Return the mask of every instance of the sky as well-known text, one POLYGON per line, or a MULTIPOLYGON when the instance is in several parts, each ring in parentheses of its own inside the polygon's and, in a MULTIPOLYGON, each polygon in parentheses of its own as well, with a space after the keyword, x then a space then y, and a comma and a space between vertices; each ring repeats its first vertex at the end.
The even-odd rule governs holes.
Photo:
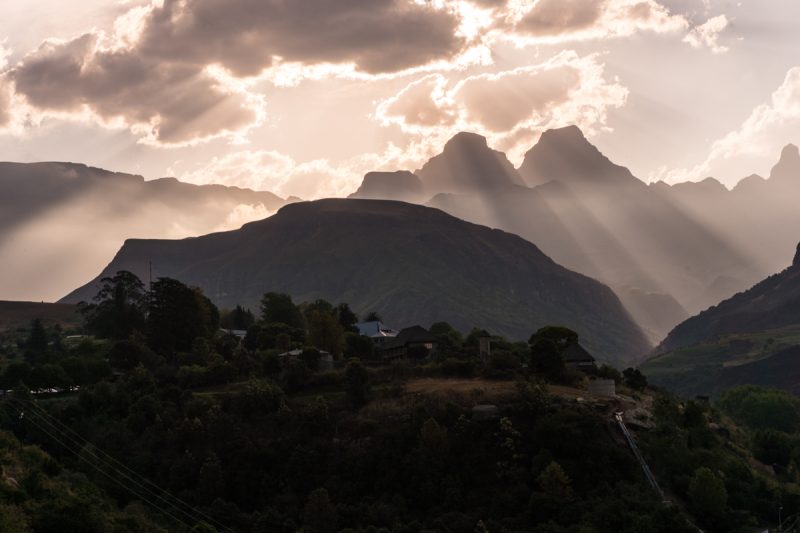
POLYGON ((75 0, 0 0, 0 161, 74 161, 154 179, 169 176, 196 183, 224 183, 308 199, 349 194, 368 170, 417 169, 459 130, 484 134, 493 148, 506 152, 516 166, 544 130, 576 123, 604 153, 645 181, 677 182, 714 176, 729 187, 752 172, 767 176, 785 144, 800 142, 800 1, 787 0, 75 0))

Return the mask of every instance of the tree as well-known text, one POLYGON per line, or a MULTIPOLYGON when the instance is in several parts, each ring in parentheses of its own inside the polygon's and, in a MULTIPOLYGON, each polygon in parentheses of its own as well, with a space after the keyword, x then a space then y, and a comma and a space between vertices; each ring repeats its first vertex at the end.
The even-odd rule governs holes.
POLYGON ((346 366, 345 375, 346 380, 345 387, 348 399, 353 407, 358 408, 364 405, 368 402, 370 390, 368 370, 364 366, 359 359, 351 359, 346 366))
POLYGON ((176 280, 169 278, 159 278, 152 287, 149 311, 147 319, 147 332, 148 344, 158 353, 173 354, 179 351, 189 351, 197 337, 211 338, 217 332, 219 321, 219 314, 217 309, 199 289, 191 288, 176 280))
POLYGON ((357 334, 358 330, 355 326, 359 321, 358 317, 351 309, 347 303, 340 303, 336 308, 336 315, 339 323, 345 332, 353 332, 357 334))
POLYGON ((337 531, 337 511, 336 507, 331 501, 327 490, 322 487, 311 492, 309 496, 303 512, 303 522, 307 529, 314 533, 332 533, 337 531))
POLYGON ((262 297, 261 304, 261 319, 266 324, 271 324, 276 323, 285 324, 291 327, 301 329, 305 329, 305 321, 301 312, 293 302, 290 295, 281 293, 269 292, 262 297))
POLYGON ((565 363, 558 345, 553 340, 546 338, 539 338, 531 347, 531 366, 534 371, 551 379, 558 379, 564 374, 565 368, 565 363))
POLYGON ((41 320, 37 318, 32 321, 30 331, 25 343, 25 357, 30 363, 35 364, 43 362, 47 359, 48 353, 48 337, 41 320))
POLYGON ((647 386, 647 380, 645 376, 637 369, 631 367, 624 370, 623 375, 625 385, 635 390, 644 390, 647 386))
POLYGON ((728 497, 724 482, 713 471, 706 467, 700 467, 695 472, 689 486, 688 494, 693 508, 698 515, 708 521, 712 522, 722 517, 726 507, 728 497))
POLYGON ((256 322, 252 312, 248 309, 243 308, 241 305, 237 305, 233 310, 223 313, 220 319, 220 326, 225 329, 240 330, 247 330, 256 322))
POLYGON ((332 312, 321 310, 313 310, 308 316, 308 341, 314 346, 321 350, 334 354, 338 354, 342 352, 343 338, 343 329, 332 312))
POLYGON ((357 333, 348 332, 345 333, 344 340, 344 352, 347 357, 353 357, 361 359, 372 359, 374 352, 374 345, 371 339, 357 333))
POLYGON ((578 334, 574 331, 568 328, 559 326, 545 326, 532 335, 529 341, 529 345, 533 345, 540 340, 548 340, 556 344, 561 351, 573 343, 578 342, 579 338, 578 334))
POLYGON ((118 271, 114 276, 101 279, 101 288, 90 305, 83 301, 79 305, 80 309, 86 320, 87 329, 99 337, 115 339, 125 339, 133 332, 144 328, 147 299, 147 295, 143 284, 137 276, 128 271, 118 271))
POLYGON ((364 321, 367 322, 382 322, 382 318, 378 313, 377 311, 371 311, 365 316, 364 321))
POLYGON ((217 456, 212 452, 206 459, 201 468, 198 476, 197 493, 201 501, 207 504, 213 501, 217 497, 225 493, 225 486, 223 469, 217 456))
POLYGON ((569 501, 572 497, 572 493, 571 480, 560 465, 552 460, 536 479, 537 483, 543 492, 561 501, 569 501))
POLYGON ((429 332, 437 338, 439 342, 439 350, 451 350, 459 348, 463 344, 464 340, 461 334, 447 322, 436 322, 429 327, 429 332))

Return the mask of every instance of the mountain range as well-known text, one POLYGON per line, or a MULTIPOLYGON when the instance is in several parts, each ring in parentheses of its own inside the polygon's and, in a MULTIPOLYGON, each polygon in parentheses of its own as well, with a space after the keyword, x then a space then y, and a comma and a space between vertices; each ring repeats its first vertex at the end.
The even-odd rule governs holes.
POLYGON ((217 185, 197 186, 169 178, 146 181, 142 176, 113 172, 80 164, 43 162, 27 164, 15 163, 0 163, 0 260, 4 275, 0 277, 0 295, 7 299, 56 299, 88 279, 91 273, 108 262, 128 237, 181 237, 240 227, 243 222, 269 215, 288 201, 270 193, 217 185))
MULTIPOLYGON (((675 325, 765 278, 788 260, 786 251, 796 243, 800 217, 794 201, 800 193, 800 151, 788 144, 768 178, 749 176, 730 191, 712 177, 697 183, 647 185, 622 166, 611 161, 592 145, 576 126, 546 131, 516 169, 503 153, 491 148, 483 136, 465 132, 455 135, 436 156, 415 171, 369 172, 352 198, 401 200, 437 208, 461 219, 517 234, 535 245, 561 266, 596 279, 611 287, 654 345, 661 341, 675 325)), ((282 199, 270 193, 217 185, 195 186, 169 178, 147 181, 140 176, 110 172, 73 163, 0 164, 0 257, 6 274, 0 281, 0 294, 9 299, 52 298, 86 281, 88 268, 102 268, 127 238, 178 238, 237 228, 245 221, 262 218, 294 199, 282 199), (41 293, 29 294, 33 285, 41 293)))
POLYGON ((265 291, 289 292, 297 302, 323 298, 333 302, 348 302, 358 314, 377 310, 385 322, 396 328, 445 320, 464 332, 478 326, 515 340, 525 340, 542 325, 561 324, 577 330, 586 346, 601 360, 623 366, 650 350, 650 344, 611 290, 594 280, 559 266, 531 243, 515 235, 459 220, 437 209, 393 201, 332 199, 289 204, 267 219, 243 225, 242 229, 180 240, 128 240, 97 279, 68 295, 63 301, 72 303, 93 298, 100 278, 127 269, 146 279, 151 262, 154 277, 167 276, 201 287, 212 300, 225 308, 240 304, 255 308, 265 291))
POLYGON ((491 149, 480 135, 461 133, 452 138, 440 153, 413 174, 406 171, 393 190, 394 173, 381 173, 381 187, 369 187, 375 176, 367 175, 361 188, 351 197, 400 198, 436 207, 463 219, 512 232, 533 242, 558 263, 609 284, 655 343, 662 339, 676 324, 758 281, 778 269, 785 258, 785 250, 798 238, 792 228, 800 228, 800 211, 792 207, 789 193, 800 193, 800 159, 794 146, 787 146, 769 179, 747 178, 731 192, 714 179, 671 186, 661 182, 649 186, 623 167, 612 162, 587 140, 579 128, 573 126, 544 132, 516 170, 501 153, 491 149))

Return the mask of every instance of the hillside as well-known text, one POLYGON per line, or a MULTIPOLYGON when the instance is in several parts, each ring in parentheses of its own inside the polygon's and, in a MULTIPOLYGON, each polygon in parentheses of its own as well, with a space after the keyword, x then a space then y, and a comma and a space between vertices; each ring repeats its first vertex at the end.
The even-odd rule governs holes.
POLYGON ((733 297, 689 319, 677 326, 657 348, 657 352, 665 352, 711 340, 725 334, 755 332, 800 324, 800 245, 792 265, 780 273, 769 277, 748 290, 733 297))
POLYGON ((642 364, 642 371, 655 383, 687 396, 697 394, 716 395, 737 385, 752 384, 780 388, 796 394, 800 393, 798 348, 800 344, 800 246, 792 266, 780 273, 770 277, 749 290, 739 294, 693 317, 676 327, 655 351, 660 354, 642 364))
POLYGON ((41 319, 45 326, 52 326, 57 324, 63 327, 75 326, 80 323, 82 319, 78 313, 75 305, 71 304, 57 303, 5 301, 0 301, 0 331, 9 330, 21 327, 28 327, 33 319, 41 319))
POLYGON ((53 162, 23 164, 0 162, 0 262, 3 266, 3 275, 0 279, 0 298, 12 299, 53 300, 87 279, 89 274, 108 262, 126 239, 132 237, 161 238, 178 238, 240 227, 242 223, 268 215, 287 202, 271 193, 218 185, 194 185, 167 178, 146 181, 142 176, 113 172, 80 164, 53 162))
MULTIPOLYGON (((575 329, 600 359, 622 365, 632 361, 648 350, 648 341, 624 310, 617 297, 604 285, 559 266, 532 244, 515 235, 465 222, 438 210, 399 202, 333 199, 287 205, 274 216, 234 231, 181 240, 128 240, 100 277, 127 269, 147 280, 148 262, 152 261, 154 277, 169 276, 200 287, 222 308, 242 304, 256 309, 261 295, 268 291, 288 292, 297 301, 320 299, 349 302, 358 314, 376 310, 389 325, 399 327, 445 320, 464 332, 477 325, 513 339, 526 340, 537 328, 546 324, 562 324, 575 329)), ((73 292, 62 300, 69 303, 90 299, 96 291, 96 281, 73 292)))

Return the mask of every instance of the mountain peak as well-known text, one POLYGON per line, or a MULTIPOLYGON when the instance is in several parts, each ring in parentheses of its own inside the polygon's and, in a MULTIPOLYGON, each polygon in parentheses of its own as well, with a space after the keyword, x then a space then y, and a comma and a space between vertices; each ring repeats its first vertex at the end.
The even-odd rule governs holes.
POLYGON ((800 244, 798 244, 796 254, 793 261, 793 267, 798 268, 800 268, 800 244))
POLYGON ((788 144, 783 149, 779 161, 772 169, 770 176, 770 180, 800 182, 800 151, 796 145, 792 144, 788 144))
POLYGON ((480 149, 488 149, 488 145, 486 137, 476 133, 470 132, 459 132, 449 139, 445 145, 443 151, 447 152, 448 151, 457 150, 463 148, 480 149))
POLYGON ((627 169, 613 163, 588 141, 581 129, 576 126, 569 126, 563 128, 547 130, 541 136, 539 140, 526 154, 519 171, 528 184, 534 186, 553 180, 557 180, 572 183, 640 183, 627 169))
POLYGON ((595 148, 589 142, 580 128, 574 125, 564 127, 547 130, 541 134, 540 142, 560 142, 583 143, 595 148))
POLYGON ((421 200, 423 195, 423 186, 418 176, 408 171, 381 172, 377 171, 367 172, 364 177, 361 185, 355 193, 351 194, 349 198, 376 199, 388 199, 414 202, 421 200))
POLYGON ((442 153, 430 159, 416 174, 420 177, 427 192, 432 194, 441 193, 460 193, 483 192, 522 185, 523 181, 504 154, 489 147, 484 136, 468 132, 459 132, 446 143, 442 153))
POLYGON ((795 162, 800 161, 800 149, 795 145, 790 143, 785 146, 782 151, 781 156, 781 162, 785 161, 793 161, 795 162))

